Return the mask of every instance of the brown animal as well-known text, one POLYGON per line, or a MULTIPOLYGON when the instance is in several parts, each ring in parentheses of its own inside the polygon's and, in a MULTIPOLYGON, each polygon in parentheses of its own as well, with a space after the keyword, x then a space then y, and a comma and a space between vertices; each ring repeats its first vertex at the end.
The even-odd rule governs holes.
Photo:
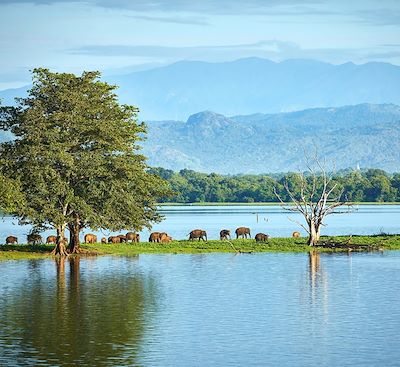
POLYGON ((8 236, 6 239, 6 244, 18 244, 18 238, 14 236, 8 236))
POLYGON ((97 242, 97 236, 93 234, 86 234, 84 237, 84 242, 87 243, 93 244, 97 242))
POLYGON ((108 238, 108 242, 111 243, 120 243, 121 241, 121 239, 117 236, 111 236, 108 238))
POLYGON ((299 238, 301 236, 300 232, 296 231, 295 230, 292 234, 292 237, 295 238, 299 238))
POLYGON ((207 241, 207 235, 206 231, 199 229, 194 229, 196 230, 192 230, 189 234, 189 240, 193 240, 197 237, 200 242, 200 240, 207 241))
POLYGON ((250 229, 246 227, 240 227, 235 230, 237 240, 240 236, 243 238, 247 238, 247 236, 248 234, 251 239, 250 229))
POLYGON ((27 243, 30 244, 35 245, 40 244, 42 243, 42 239, 41 235, 40 235, 36 233, 31 233, 27 235, 27 243))
POLYGON ((101 243, 105 244, 106 242, 107 244, 107 238, 103 237, 101 239, 101 243))
POLYGON ((257 233, 255 237, 256 242, 268 242, 269 236, 269 235, 262 233, 257 233))
POLYGON ((116 236, 120 238, 120 242, 123 243, 127 242, 126 236, 124 235, 117 235, 119 236, 116 236))
POLYGON ((158 232, 152 232, 149 237, 149 242, 160 242, 160 238, 162 233, 158 232))
POLYGON ((57 236, 55 236, 51 235, 53 236, 48 236, 46 240, 46 244, 56 244, 57 238, 57 236))
POLYGON ((228 238, 231 239, 230 230, 229 230, 224 229, 220 231, 220 240, 228 240, 228 238))
POLYGON ((166 233, 161 233, 160 236, 160 242, 163 243, 170 243, 172 241, 172 237, 170 236, 166 233))
POLYGON ((134 242, 138 242, 136 243, 140 242, 140 237, 138 233, 131 232, 127 232, 129 233, 126 233, 126 242, 130 242, 128 241, 134 242))

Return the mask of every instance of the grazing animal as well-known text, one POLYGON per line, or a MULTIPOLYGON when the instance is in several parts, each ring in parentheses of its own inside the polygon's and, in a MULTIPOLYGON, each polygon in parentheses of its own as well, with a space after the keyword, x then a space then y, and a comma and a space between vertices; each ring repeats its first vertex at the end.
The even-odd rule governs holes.
POLYGON ((228 238, 231 239, 230 230, 229 230, 224 229, 220 231, 220 240, 227 240, 228 238))
POLYGON ((170 243, 172 241, 172 237, 170 236, 166 233, 161 233, 160 236, 160 242, 163 243, 170 243))
POLYGON ((295 238, 299 238, 301 236, 300 232, 296 231, 295 230, 292 234, 292 237, 295 238))
POLYGON ((108 238, 108 242, 111 243, 115 244, 116 243, 120 243, 121 241, 120 237, 116 236, 111 236, 108 238))
POLYGON ((14 236, 8 236, 6 239, 6 244, 18 244, 18 238, 14 236))
POLYGON ((255 237, 256 242, 268 242, 269 236, 268 234, 261 233, 257 233, 255 237))
POLYGON ((116 236, 120 238, 120 242, 123 243, 127 242, 126 236, 124 235, 117 235, 119 236, 116 236))
POLYGON ((97 236, 93 234, 86 234, 84 237, 84 242, 87 243, 93 244, 97 242, 97 236))
POLYGON ((149 242, 160 242, 160 237, 162 233, 158 232, 152 232, 149 237, 149 242))
POLYGON ((189 240, 193 240, 197 237, 200 242, 200 240, 207 241, 207 235, 206 231, 199 229, 194 229, 196 230, 192 230, 189 234, 189 240))
POLYGON ((107 243, 107 238, 103 237, 101 239, 101 243, 103 244, 107 243))
POLYGON ((34 245, 41 244, 43 240, 42 241, 42 236, 36 233, 32 233, 27 235, 27 243, 30 244, 34 245))
POLYGON ((240 227, 235 230, 237 240, 239 237, 246 238, 248 234, 251 239, 250 228, 244 227, 240 227))
POLYGON ((56 244, 57 238, 57 236, 56 236, 50 235, 52 236, 48 236, 46 239, 46 244, 56 244))
POLYGON ((140 241, 140 237, 138 233, 131 232, 127 232, 129 233, 126 233, 126 242, 130 242, 128 241, 139 243, 140 241))

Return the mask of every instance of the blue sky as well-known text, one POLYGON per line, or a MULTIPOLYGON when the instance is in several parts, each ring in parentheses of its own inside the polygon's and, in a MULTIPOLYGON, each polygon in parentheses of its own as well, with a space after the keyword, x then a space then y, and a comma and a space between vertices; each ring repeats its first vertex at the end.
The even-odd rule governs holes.
POLYGON ((83 70, 102 70, 105 74, 122 73, 166 64, 181 60, 223 61, 252 56, 264 57, 277 61, 293 58, 309 58, 335 63, 353 62, 362 63, 373 61, 388 62, 400 65, 400 0, 245 0, 80 0, 0 0, 0 89, 16 87, 27 84, 30 80, 29 69, 36 67, 47 67, 53 70, 79 73, 83 70))

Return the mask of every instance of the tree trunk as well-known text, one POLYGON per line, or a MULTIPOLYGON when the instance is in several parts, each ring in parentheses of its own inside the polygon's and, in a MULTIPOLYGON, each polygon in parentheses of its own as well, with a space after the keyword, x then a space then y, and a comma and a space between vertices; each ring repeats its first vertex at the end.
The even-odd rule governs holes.
POLYGON ((320 225, 317 224, 312 221, 309 224, 309 234, 308 245, 311 246, 315 246, 319 243, 320 235, 320 225))
POLYGON ((80 224, 80 220, 78 215, 76 215, 74 221, 68 225, 70 233, 70 237, 69 250, 70 253, 81 253, 80 243, 80 239, 79 239, 81 227, 80 224))
POLYGON ((57 239, 55 247, 52 252, 51 254, 53 255, 68 256, 68 254, 66 248, 66 243, 64 239, 65 225, 63 225, 58 227, 57 228, 57 239))

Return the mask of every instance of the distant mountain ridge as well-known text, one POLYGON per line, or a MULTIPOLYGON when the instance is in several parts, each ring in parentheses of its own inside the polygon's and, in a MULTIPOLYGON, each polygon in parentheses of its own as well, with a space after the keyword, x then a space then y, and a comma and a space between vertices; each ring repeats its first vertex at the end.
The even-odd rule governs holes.
POLYGON ((145 155, 149 157, 149 164, 175 170, 186 168, 204 172, 216 172, 228 174, 278 172, 298 170, 304 162, 304 151, 312 152, 317 147, 321 156, 335 162, 338 169, 358 166, 384 169, 390 172, 400 171, 400 106, 390 104, 376 105, 371 103, 351 106, 310 109, 288 113, 243 115, 228 117, 210 111, 206 111, 191 115, 187 121, 154 121, 148 123, 148 139, 143 143, 145 155))
MULTIPOLYGON (((276 63, 266 59, 256 58, 247 58, 229 62, 212 63, 196 61, 182 61, 167 66, 115 76, 108 76, 103 79, 120 86, 118 92, 121 102, 140 106, 142 119, 171 119, 180 120, 185 118, 196 111, 213 110, 228 116, 258 112, 265 113, 273 113, 293 111, 317 107, 341 106, 368 103, 378 104, 387 103, 400 104, 400 66, 384 63, 373 62, 360 65, 349 63, 337 65, 311 60, 288 60, 276 63)), ((18 96, 24 89, 0 91, 0 98, 4 98, 4 103, 9 104, 13 95, 18 96)))

